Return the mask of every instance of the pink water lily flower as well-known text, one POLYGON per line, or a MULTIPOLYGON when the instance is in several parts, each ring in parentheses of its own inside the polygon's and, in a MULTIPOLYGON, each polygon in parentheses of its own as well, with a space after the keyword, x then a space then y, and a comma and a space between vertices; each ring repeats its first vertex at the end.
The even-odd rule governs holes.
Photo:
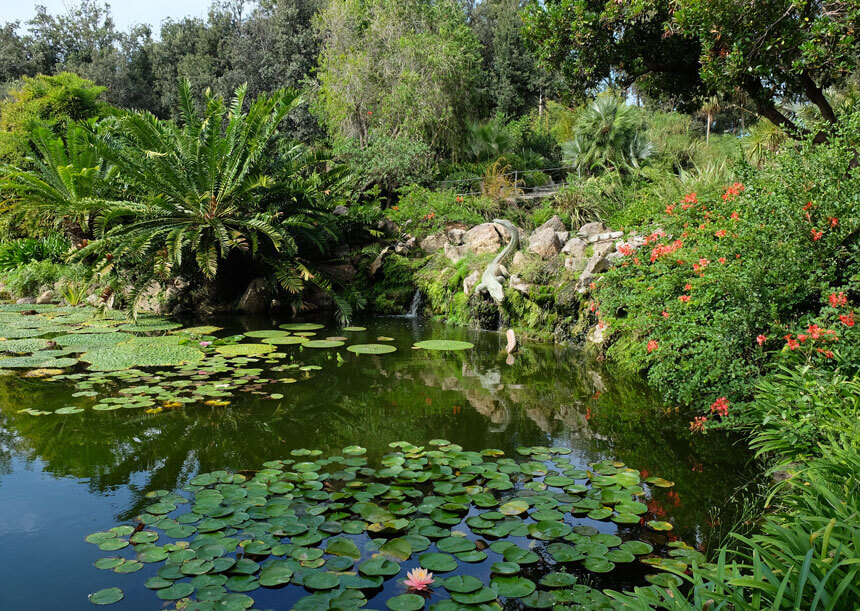
POLYGON ((423 568, 417 568, 407 572, 407 578, 404 583, 411 589, 419 591, 427 590, 430 584, 434 583, 433 574, 425 569, 423 568))

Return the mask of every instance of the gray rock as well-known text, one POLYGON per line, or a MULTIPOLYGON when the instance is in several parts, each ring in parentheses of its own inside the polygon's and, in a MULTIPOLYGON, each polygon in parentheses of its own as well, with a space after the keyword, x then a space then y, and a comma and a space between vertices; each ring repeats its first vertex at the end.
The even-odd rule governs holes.
POLYGON ((463 284, 464 288, 464 292, 466 295, 470 295, 475 287, 479 283, 480 277, 480 272, 477 270, 473 270, 464 280, 463 284))
POLYGON ((347 207, 342 205, 339 205, 334 208, 333 213, 334 215, 343 216, 347 215, 349 212, 347 207))
POLYGON ((266 280, 262 278, 255 278, 249 284, 239 302, 238 307, 238 311, 246 313, 261 313, 267 311, 272 299, 272 292, 266 280))
POLYGON ((548 227, 541 230, 535 231, 530 238, 529 245, 529 251, 539 255, 541 258, 546 259, 556 256, 561 250, 561 244, 554 229, 548 227))
POLYGON ((593 253, 597 255, 605 256, 614 251, 616 246, 611 242, 605 241, 595 243, 593 247, 593 253))
POLYGON ((391 251, 391 247, 387 246, 379 253, 375 259, 371 264, 368 269, 368 275, 372 277, 381 269, 385 256, 391 251))
POLYGON ((552 228, 556 232, 564 232, 568 230, 558 215, 554 215, 543 224, 535 229, 535 233, 543 230, 548 228, 552 228))
POLYGON ((509 284, 510 288, 516 290, 527 296, 531 288, 531 285, 523 281, 517 274, 511 276, 509 280, 509 284))
POLYGON ((570 232, 569 231, 565 231, 559 232, 557 230, 556 234, 559 240, 562 244, 563 245, 568 241, 570 236, 570 232))
POLYGON ((47 304, 51 303, 55 301, 55 293, 51 290, 45 290, 37 297, 35 303, 38 304, 47 304))
POLYGON ((395 234, 399 233, 399 229, 398 225, 389 219, 385 218, 378 221, 377 224, 377 229, 382 231, 388 234, 395 234))
POLYGON ((317 265, 318 269, 335 280, 341 283, 348 283, 352 281, 357 274, 357 269, 349 263, 338 263, 336 264, 321 264, 317 265))
POLYGON ((599 324, 592 327, 587 334, 586 341, 593 344, 600 345, 605 341, 605 327, 601 327, 599 324))
POLYGON ((575 256, 566 258, 564 262, 564 267, 569 271, 576 273, 581 273, 587 263, 587 259, 583 256, 575 256))
POLYGON ((562 253, 571 255, 574 257, 582 257, 587 246, 587 242, 581 238, 577 237, 567 241, 561 251, 562 253))
POLYGON ((431 254, 443 248, 444 244, 447 243, 447 239, 444 233, 437 234, 425 237, 420 243, 420 247, 426 252, 431 254))
POLYGON ((576 289, 580 294, 584 294, 590 289, 590 285, 593 280, 595 275, 606 271, 609 267, 609 263, 607 259, 601 255, 596 254, 591 257, 577 282, 576 289))
POLYGON ((511 270, 515 271, 522 268, 526 264, 527 260, 526 256, 520 251, 517 251, 513 256, 511 264, 511 270))
POLYGON ((578 235, 582 237, 589 238, 594 235, 599 234, 608 230, 608 228, 601 222, 592 222, 583 225, 578 231, 578 235))
POLYGON ((507 232, 504 228, 493 223, 483 223, 472 228, 464 233, 463 240, 469 251, 475 254, 494 253, 500 249, 503 245, 502 236, 500 229, 504 231, 506 236, 507 232))
POLYGON ((463 245, 466 231, 462 229, 456 228, 451 228, 447 233, 448 240, 452 245, 457 246, 463 245))
POLYGON ((23 297, 16 300, 16 304, 34 304, 36 303, 36 299, 32 297, 23 297))
POLYGON ((456 264, 463 256, 465 252, 466 248, 463 246, 456 246, 450 243, 446 243, 443 247, 444 254, 452 263, 456 264))
POLYGON ((398 242, 395 246, 394 250, 396 254, 405 256, 409 253, 410 249, 405 242, 398 242))

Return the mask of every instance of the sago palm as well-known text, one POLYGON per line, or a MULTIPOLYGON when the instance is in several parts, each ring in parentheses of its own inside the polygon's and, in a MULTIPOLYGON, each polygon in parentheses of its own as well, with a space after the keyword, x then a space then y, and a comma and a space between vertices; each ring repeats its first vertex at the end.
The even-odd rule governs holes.
POLYGON ((90 131, 95 124, 86 125, 69 124, 64 136, 58 137, 47 127, 39 127, 34 130, 31 143, 34 152, 30 158, 32 169, 24 170, 8 166, 3 168, 0 189, 15 213, 52 225, 64 231, 75 246, 80 246, 86 238, 91 237, 91 225, 96 215, 108 206, 117 169, 106 162, 90 144, 90 131))
POLYGON ((303 224, 287 212, 262 205, 263 197, 275 181, 269 173, 271 145, 280 123, 299 100, 294 91, 283 90, 256 98, 244 112, 246 87, 239 87, 228 107, 222 98, 206 92, 202 112, 197 112, 188 81, 180 83, 181 122, 162 121, 148 113, 132 113, 118 119, 114 131, 98 140, 98 150, 117 166, 121 179, 128 184, 129 199, 109 205, 96 221, 101 236, 80 252, 81 258, 96 253, 103 255, 103 269, 122 263, 124 268, 137 269, 133 303, 155 276, 189 261, 208 279, 214 279, 222 260, 238 249, 255 257, 262 246, 273 252, 281 250, 289 220, 294 227, 303 224))

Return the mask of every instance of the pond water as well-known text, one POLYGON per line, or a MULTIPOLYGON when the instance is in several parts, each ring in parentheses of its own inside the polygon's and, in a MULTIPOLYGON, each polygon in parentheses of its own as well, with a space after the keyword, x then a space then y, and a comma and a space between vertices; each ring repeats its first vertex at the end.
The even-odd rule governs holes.
MULTIPOLYGON (((92 567, 95 560, 107 554, 84 541, 85 535, 131 520, 153 501, 144 494, 154 490, 179 491, 195 474, 215 470, 254 471, 267 461, 286 458, 297 448, 315 448, 334 455, 353 443, 365 447, 371 464, 391 450, 388 444, 401 439, 421 446, 439 437, 473 451, 496 447, 513 456, 520 446, 565 446, 573 451, 565 457, 579 469, 604 459, 619 460, 647 475, 656 475, 676 482, 671 489, 650 488, 645 519, 668 520, 675 528, 668 536, 634 525, 624 530, 657 546, 678 538, 704 551, 713 543, 720 524, 731 523, 732 509, 727 500, 748 473, 748 455, 720 435, 690 437, 676 416, 636 381, 618 379, 572 349, 526 343, 511 364, 506 362, 503 336, 406 318, 379 318, 360 322, 367 330, 347 333, 333 325, 319 336, 349 334, 351 343, 369 343, 384 335, 398 351, 380 355, 355 355, 341 348, 319 350, 282 345, 298 364, 321 366, 310 371, 290 370, 294 383, 272 383, 255 393, 235 393, 226 405, 191 404, 150 414, 143 409, 92 410, 103 394, 121 389, 122 383, 80 396, 72 380, 53 381, 0 376, 0 547, 5 551, 0 562, 0 609, 90 609, 87 594, 113 586, 122 587, 126 597, 112 608, 127 610, 157 609, 165 604, 142 584, 156 572, 153 564, 134 574, 119 575, 92 567), (415 342, 430 339, 466 340, 476 345, 471 351, 442 352, 411 349, 415 342), (80 414, 37 416, 19 411, 24 408, 48 411, 70 406, 87 408, 80 414)), ((593 577, 595 586, 619 589, 644 583, 645 567, 634 566, 593 577)), ((277 328, 278 320, 232 318, 205 322, 226 327, 218 335, 277 328)), ((290 609, 296 594, 258 590, 256 608, 290 609)), ((615 523, 582 519, 608 534, 619 531, 615 523)), ((369 606, 384 609, 384 597, 369 606)))

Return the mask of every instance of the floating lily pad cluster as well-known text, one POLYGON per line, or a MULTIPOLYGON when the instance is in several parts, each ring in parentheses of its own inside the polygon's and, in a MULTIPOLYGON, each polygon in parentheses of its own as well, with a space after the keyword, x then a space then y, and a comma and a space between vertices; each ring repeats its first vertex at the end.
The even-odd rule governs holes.
MULTIPOLYGON (((348 352, 358 355, 383 355, 397 351, 395 346, 384 343, 358 343, 347 345, 350 336, 315 337, 325 326, 317 323, 286 323, 275 329, 249 331, 243 334, 220 338, 213 336, 221 327, 201 326, 184 328, 179 324, 159 316, 142 317, 132 323, 119 311, 100 312, 92 308, 71 308, 6 304, 0 306, 0 370, 30 370, 24 375, 55 380, 73 380, 76 385, 74 397, 100 397, 91 408, 98 411, 143 408, 153 414, 192 403, 225 406, 236 392, 249 392, 280 400, 284 395, 265 390, 267 384, 295 382, 320 366, 295 363, 296 351, 334 349, 345 346, 348 352), (69 373, 68 369, 78 365, 84 370, 69 373)), ((431 350, 465 350, 473 347, 471 343, 440 340, 417 343, 416 347, 431 350)), ((20 411, 34 416, 78 414, 85 410, 81 405, 68 405, 51 412, 29 407, 20 411)), ((340 330, 353 336, 367 330, 363 327, 345 327, 340 330)), ((376 341, 392 341, 387 336, 376 341)))
MULTIPOLYGON (((606 594, 589 586, 594 574, 612 572, 617 566, 640 562, 655 569, 684 570, 690 560, 705 561, 700 552, 676 542, 666 558, 655 554, 654 543, 665 543, 664 537, 639 523, 648 508, 638 500, 648 493, 638 472, 616 462, 599 462, 581 471, 567 457, 569 448, 519 448, 516 460, 499 450, 469 451, 440 438, 423 447, 395 441, 377 469, 371 467, 361 446, 346 447, 339 455, 326 457, 319 450, 294 450, 290 459, 270 461, 251 476, 220 471, 194 476, 180 494, 161 489, 146 494, 152 501, 135 525, 123 525, 89 535, 86 540, 110 555, 95 562, 95 567, 120 573, 138 572, 148 564, 159 566, 145 582, 158 598, 188 610, 241 609, 254 605, 252 592, 283 587, 297 611, 361 608, 368 604, 397 611, 473 609, 499 609, 510 600, 533 609, 572 605, 582 608, 609 608, 612 602, 606 594), (433 574, 429 589, 410 589, 405 573, 420 567, 433 574), (651 543, 638 539, 644 533, 651 543)), ((110 587, 90 595, 91 602, 102 605, 121 600, 122 592, 110 587)), ((655 573, 647 578, 658 587, 675 582, 671 573, 655 573)))

